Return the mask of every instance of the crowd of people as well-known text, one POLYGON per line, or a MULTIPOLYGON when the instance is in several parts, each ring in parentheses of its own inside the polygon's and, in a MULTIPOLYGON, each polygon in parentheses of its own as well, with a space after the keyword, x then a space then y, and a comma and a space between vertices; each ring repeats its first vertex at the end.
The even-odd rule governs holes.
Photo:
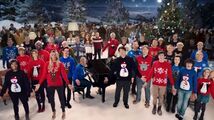
MULTIPOLYGON (((142 87, 145 92, 145 107, 149 108, 152 102, 152 114, 162 115, 162 109, 165 108, 167 112, 176 113, 175 117, 181 120, 184 118, 186 109, 191 102, 194 104, 194 113, 193 120, 203 120, 206 109, 206 105, 209 101, 211 94, 214 98, 214 71, 209 66, 208 61, 214 57, 212 50, 214 49, 213 36, 213 29, 201 29, 191 28, 182 34, 178 33, 174 33, 170 35, 161 34, 155 29, 154 24, 150 23, 115 25, 80 24, 78 32, 70 32, 60 22, 54 25, 50 24, 35 24, 34 26, 26 25, 19 29, 15 28, 12 23, 9 29, 3 27, 0 33, 2 54, 3 66, 7 71, 3 85, 0 88, 0 98, 4 100, 4 95, 7 91, 12 101, 15 116, 15 120, 19 120, 18 100, 20 100, 24 107, 26 115, 26 120, 29 120, 29 110, 28 99, 34 92, 38 107, 38 113, 45 111, 45 104, 46 94, 52 110, 52 118, 56 119, 55 96, 55 91, 57 91, 62 111, 62 119, 66 118, 65 107, 71 108, 70 100, 71 98, 71 92, 75 86, 80 87, 87 88, 86 98, 93 99, 91 92, 92 83, 86 79, 86 76, 92 73, 87 72, 87 62, 90 61, 104 59, 109 59, 112 64, 110 72, 110 77, 115 78, 116 84, 115 99, 112 107, 117 107, 120 100, 121 91, 123 88, 123 100, 125 108, 129 109, 129 91, 135 98, 132 104, 138 104, 141 100, 142 87), (102 56, 106 50, 108 54, 108 58, 102 58, 102 56), (150 100, 152 94, 154 100, 150 100)), ((111 79, 105 78, 105 84, 111 79)))

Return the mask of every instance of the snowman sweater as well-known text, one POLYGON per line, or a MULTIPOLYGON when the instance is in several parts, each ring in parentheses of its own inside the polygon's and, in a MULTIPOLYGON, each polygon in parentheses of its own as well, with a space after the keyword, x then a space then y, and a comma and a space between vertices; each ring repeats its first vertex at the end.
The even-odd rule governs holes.
POLYGON ((29 62, 31 61, 31 57, 27 55, 22 55, 24 56, 17 56, 17 58, 16 58, 20 65, 20 69, 24 71, 26 74, 28 72, 29 62))
POLYGON ((25 72, 21 70, 19 70, 15 72, 11 70, 7 72, 5 76, 5 81, 3 85, 2 92, 1 90, 0 96, 3 96, 6 92, 8 88, 9 91, 10 96, 12 94, 20 93, 28 95, 30 91, 30 84, 28 80, 27 74, 23 73, 25 72))
POLYGON ((206 95, 210 95, 211 93, 211 89, 214 89, 212 86, 213 86, 214 82, 212 80, 203 78, 199 78, 198 80, 197 89, 199 94, 206 95))
POLYGON ((194 70, 194 69, 189 70, 185 68, 183 68, 179 73, 178 78, 177 78, 175 87, 176 89, 180 89, 186 91, 193 91, 193 93, 197 93, 197 75, 195 71, 194 70))
POLYGON ((32 80, 38 80, 38 82, 41 78, 42 72, 44 68, 45 64, 44 60, 40 59, 36 59, 38 60, 31 60, 29 64, 28 75, 31 81, 32 80))
POLYGON ((172 71, 171 64, 169 62, 165 61, 163 62, 155 61, 152 66, 151 70, 148 76, 147 82, 153 78, 153 84, 159 86, 166 86, 167 84, 167 77, 169 80, 171 85, 174 85, 174 80, 172 75, 172 71))
POLYGON ((120 81, 129 80, 127 81, 131 80, 131 79, 134 75, 135 65, 133 59, 130 57, 126 56, 125 58, 120 57, 115 60, 115 63, 114 63, 112 72, 115 74, 116 74, 117 78, 117 80, 122 80, 120 81))

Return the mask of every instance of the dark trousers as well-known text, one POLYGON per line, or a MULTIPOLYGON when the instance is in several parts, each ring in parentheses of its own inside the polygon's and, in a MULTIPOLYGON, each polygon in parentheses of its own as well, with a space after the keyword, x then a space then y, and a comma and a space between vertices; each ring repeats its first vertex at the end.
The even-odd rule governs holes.
MULTIPOLYGON (((44 84, 42 84, 39 89, 39 90, 35 92, 37 104, 38 104, 38 108, 41 109, 41 103, 42 103, 44 108, 45 104, 45 95, 44 88, 44 84)), ((38 81, 36 80, 32 80, 31 83, 33 89, 35 89, 35 86, 34 85, 38 84, 38 81)))
POLYGON ((94 56, 95 54, 94 59, 96 59, 97 58, 97 54, 98 54, 98 59, 101 59, 101 49, 95 49, 94 52, 94 56))
POLYGON ((17 93, 11 93, 10 96, 11 100, 12 100, 14 112, 15 116, 19 116, 19 99, 22 103, 25 111, 25 114, 29 114, 29 110, 28 99, 28 95, 27 94, 17 93))
POLYGON ((64 87, 62 86, 58 86, 60 87, 47 87, 48 95, 49 103, 51 104, 52 112, 55 112, 56 111, 55 106, 55 91, 57 91, 59 99, 61 106, 62 112, 65 112, 65 107, 64 92, 64 87))
POLYGON ((135 78, 132 84, 131 89, 132 94, 135 94, 136 92, 136 78, 135 78))
POLYGON ((71 99, 71 91, 68 86, 64 85, 64 97, 65 103, 69 103, 71 99), (66 95, 66 91, 67 89, 67 93, 66 95))
POLYGON ((88 61, 92 60, 92 53, 86 53, 86 58, 88 61))
POLYGON ((201 103, 197 101, 195 103, 195 109, 194 107, 195 111, 194 109, 196 118, 198 115, 198 111, 199 113, 201 109, 202 110, 201 115, 200 117, 203 118, 204 116, 204 115, 206 108, 206 103, 201 103))
POLYGON ((171 110, 175 110, 176 105, 178 100, 178 95, 177 94, 175 95, 172 94, 171 90, 167 90, 166 100, 167 106, 167 108, 169 111, 171 107, 171 110))
POLYGON ((92 85, 91 82, 85 79, 81 79, 83 80, 80 80, 80 86, 77 86, 76 82, 75 85, 75 86, 79 87, 83 87, 83 88, 87 87, 86 96, 89 95, 90 95, 91 92, 90 91, 92 85))
POLYGON ((115 103, 118 104, 119 103, 121 90, 123 89, 123 99, 124 105, 127 105, 128 103, 128 99, 129 95, 130 87, 131 82, 127 80, 121 81, 123 80, 118 80, 120 81, 116 81, 116 85, 115 98, 115 103))

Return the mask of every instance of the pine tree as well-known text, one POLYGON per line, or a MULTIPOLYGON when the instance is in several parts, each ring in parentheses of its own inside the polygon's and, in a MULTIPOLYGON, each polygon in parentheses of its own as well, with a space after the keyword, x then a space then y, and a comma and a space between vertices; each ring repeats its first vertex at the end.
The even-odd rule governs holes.
POLYGON ((1 1, 0 10, 0 17, 1 15, 0 20, 15 20, 16 12, 15 6, 16 4, 16 0, 11 0, 13 1, 9 0, 3 0, 5 1, 1 1))
POLYGON ((87 19, 85 19, 86 12, 85 14, 86 9, 85 4, 84 6, 83 0, 66 0, 64 9, 65 7, 64 12, 64 17, 63 21, 66 22, 76 21, 79 22, 83 22, 87 19))
POLYGON ((20 2, 17 2, 16 9, 17 16, 16 17, 16 21, 24 23, 28 22, 30 23, 47 22, 51 19, 50 18, 46 9, 42 7, 42 0, 25 0, 24 3, 20 2))
POLYGON ((159 20, 158 18, 158 27, 161 35, 162 34, 167 34, 169 35, 175 32, 181 32, 183 29, 183 22, 182 15, 180 9, 178 5, 178 0, 163 0, 162 3, 161 7, 157 10, 159 11, 158 16, 159 20))
POLYGON ((128 11, 124 6, 121 0, 108 0, 108 4, 105 17, 104 16, 104 20, 108 21, 106 22, 115 23, 119 23, 128 22, 129 18, 129 13, 128 11))

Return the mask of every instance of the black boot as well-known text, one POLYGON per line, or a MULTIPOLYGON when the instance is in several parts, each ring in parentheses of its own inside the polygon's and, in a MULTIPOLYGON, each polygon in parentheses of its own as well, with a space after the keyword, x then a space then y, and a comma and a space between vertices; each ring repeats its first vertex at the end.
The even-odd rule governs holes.
POLYGON ((88 95, 87 93, 86 98, 93 99, 95 98, 89 94, 88 95))
POLYGON ((68 102, 67 101, 66 105, 69 109, 72 108, 71 104, 68 102))
POLYGON ((166 105, 166 111, 169 112, 170 110, 170 106, 168 105, 166 105))
POLYGON ((204 120, 204 113, 202 112, 200 116, 199 120, 204 120))
POLYGON ((157 111, 158 115, 160 115, 161 117, 162 113, 161 106, 158 106, 158 110, 157 111))
POLYGON ((193 119, 193 120, 197 120, 198 116, 198 113, 196 111, 194 116, 193 119))
POLYGON ((154 114, 155 116, 156 112, 156 105, 154 105, 152 110, 152 114, 154 114))

